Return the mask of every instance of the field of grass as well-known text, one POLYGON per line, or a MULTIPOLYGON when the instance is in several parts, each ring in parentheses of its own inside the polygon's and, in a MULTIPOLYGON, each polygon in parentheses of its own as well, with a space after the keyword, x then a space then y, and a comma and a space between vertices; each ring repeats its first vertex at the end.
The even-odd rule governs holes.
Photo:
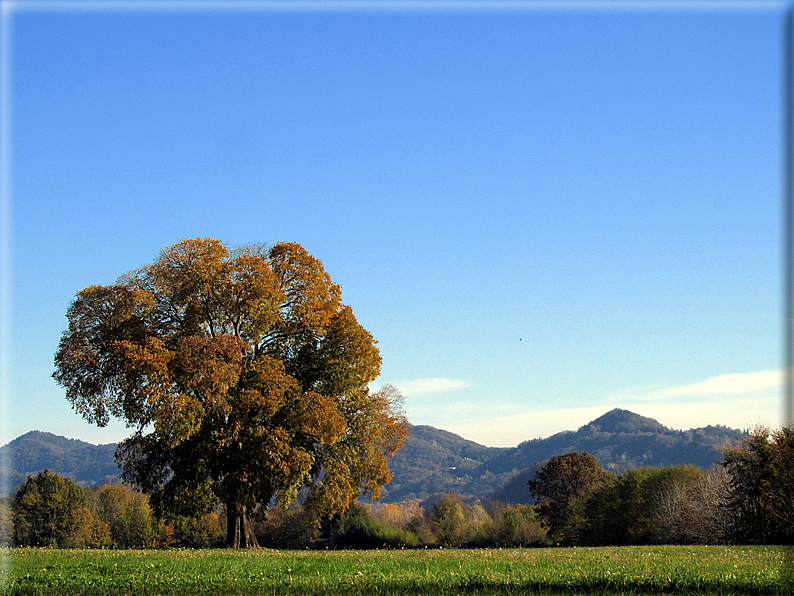
POLYGON ((260 549, 245 551, 211 550, 88 550, 0 549, 3 562, 0 594, 132 595, 179 594, 256 595, 379 594, 386 595, 407 594, 429 596, 448 594, 735 594, 794 594, 789 551, 786 547, 694 547, 565 548, 480 550, 283 551, 260 549))

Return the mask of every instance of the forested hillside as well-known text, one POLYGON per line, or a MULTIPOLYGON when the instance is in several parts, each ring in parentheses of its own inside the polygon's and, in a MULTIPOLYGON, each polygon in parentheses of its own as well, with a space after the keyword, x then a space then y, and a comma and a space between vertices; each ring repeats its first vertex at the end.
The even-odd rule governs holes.
POLYGON ((553 456, 573 451, 585 451, 594 455, 606 470, 617 472, 639 467, 691 464, 707 469, 721 458, 721 449, 740 440, 743 435, 741 431, 719 426, 711 426, 683 431, 666 428, 657 421, 620 409, 614 409, 576 431, 565 431, 547 438, 527 441, 514 448, 489 448, 467 441, 456 435, 427 426, 415 426, 405 445, 393 458, 390 465, 394 478, 386 488, 384 498, 388 503, 411 498, 425 500, 437 494, 452 491, 466 498, 493 499, 516 503, 530 503, 527 482, 547 459, 553 456))
POLYGON ((8 462, 9 470, 2 469, 4 477, 0 486, 7 487, 7 491, 13 493, 25 480, 29 474, 36 474, 48 469, 52 472, 73 479, 79 486, 90 487, 118 479, 119 470, 114 460, 115 444, 95 445, 75 439, 71 439, 40 431, 31 431, 17 438, 0 448, 0 461, 8 462))
MULTIPOLYGON (((585 451, 594 455, 604 469, 617 472, 644 466, 660 466, 690 463, 706 469, 721 458, 720 449, 729 444, 734 444, 743 436, 741 431, 719 426, 712 426, 684 431, 668 429, 656 421, 625 410, 615 409, 575 431, 561 432, 547 438, 527 441, 514 448, 494 448, 481 445, 449 432, 428 426, 413 426, 403 448, 394 456, 389 465, 395 477, 383 490, 382 501, 388 503, 409 499, 427 500, 448 492, 460 494, 465 499, 498 500, 516 503, 530 502, 527 482, 547 459, 553 456, 573 451, 585 451)), ((13 493, 27 476, 45 469, 72 478, 81 486, 93 486, 114 479, 119 472, 113 458, 115 444, 95 445, 34 430, 0 448, 0 452, 11 464, 5 483, 13 493)))
POLYGON ((449 432, 429 426, 414 426, 409 433, 404 446, 391 460, 389 467, 394 475, 393 479, 382 491, 381 501, 394 502, 407 499, 426 499, 432 495, 453 492, 468 498, 487 495, 513 475, 513 471, 504 471, 498 476, 488 470, 486 463, 511 452, 513 448, 494 448, 481 445, 449 432))

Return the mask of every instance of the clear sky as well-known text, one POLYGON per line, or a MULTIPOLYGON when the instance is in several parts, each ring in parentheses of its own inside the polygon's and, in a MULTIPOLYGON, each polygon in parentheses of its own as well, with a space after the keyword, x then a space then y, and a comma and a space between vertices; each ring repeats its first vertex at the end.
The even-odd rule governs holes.
POLYGON ((723 3, 711 10, 592 10, 551 3, 549 9, 453 5, 425 11, 414 6, 328 5, 323 9, 222 9, 182 9, 64 10, 21 2, 6 10, 6 101, 10 99, 7 236, 4 402, 1 444, 33 428, 97 443, 116 442, 128 434, 120 422, 99 430, 78 418, 51 377, 57 343, 66 326, 65 312, 77 290, 104 283, 155 259, 160 249, 186 237, 214 237, 229 243, 296 241, 321 260, 359 320, 377 338, 383 361, 380 383, 392 383, 405 394, 409 421, 446 429, 486 445, 507 446, 584 424, 614 407, 626 408, 677 429, 719 424, 739 428, 779 424, 781 345, 781 7, 738 11, 723 3))

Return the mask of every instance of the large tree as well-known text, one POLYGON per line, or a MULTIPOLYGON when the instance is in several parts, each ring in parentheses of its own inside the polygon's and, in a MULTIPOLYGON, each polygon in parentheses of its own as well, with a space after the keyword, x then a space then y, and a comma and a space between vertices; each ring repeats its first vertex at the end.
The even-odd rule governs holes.
POLYGON ((367 385, 379 375, 381 359, 372 336, 357 321, 350 307, 341 303, 339 286, 333 283, 320 262, 295 242, 230 248, 217 240, 202 238, 182 241, 162 250, 156 262, 124 275, 114 285, 89 287, 79 292, 67 312, 68 325, 55 356, 55 379, 66 388, 67 399, 86 420, 104 427, 112 416, 125 420, 135 433, 119 445, 116 455, 125 477, 147 493, 156 512, 194 516, 208 511, 219 501, 227 505, 227 546, 242 547, 257 545, 249 517, 255 509, 264 510, 274 499, 286 504, 305 486, 305 507, 328 516, 343 511, 362 493, 377 498, 381 486, 391 479, 386 459, 402 446, 406 427, 398 393, 389 386, 371 393, 367 385))

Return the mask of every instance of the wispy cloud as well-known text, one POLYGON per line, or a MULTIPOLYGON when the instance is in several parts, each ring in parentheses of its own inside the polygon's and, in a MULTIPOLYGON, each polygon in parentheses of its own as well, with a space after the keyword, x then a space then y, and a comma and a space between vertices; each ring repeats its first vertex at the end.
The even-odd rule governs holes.
POLYGON ((557 409, 528 411, 492 417, 483 416, 482 410, 478 418, 442 426, 446 430, 456 433, 465 438, 485 445, 497 447, 513 447, 526 440, 537 438, 545 438, 563 430, 574 430, 603 414, 611 408, 607 406, 600 405, 579 408, 557 409))
POLYGON ((439 378, 426 378, 424 379, 418 379, 397 381, 390 383, 394 386, 406 397, 459 390, 470 387, 470 383, 459 379, 439 378))
POLYGON ((617 398, 626 399, 634 401, 656 401, 663 400, 667 402, 720 401, 741 396, 748 398, 766 396, 771 394, 778 395, 783 381, 782 371, 778 370, 765 370, 757 372, 741 373, 730 373, 709 378, 703 381, 687 385, 663 388, 656 388, 645 390, 629 390, 621 394, 612 396, 610 400, 617 398))

